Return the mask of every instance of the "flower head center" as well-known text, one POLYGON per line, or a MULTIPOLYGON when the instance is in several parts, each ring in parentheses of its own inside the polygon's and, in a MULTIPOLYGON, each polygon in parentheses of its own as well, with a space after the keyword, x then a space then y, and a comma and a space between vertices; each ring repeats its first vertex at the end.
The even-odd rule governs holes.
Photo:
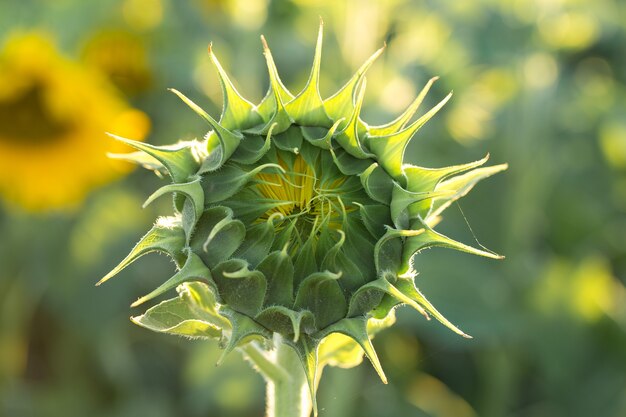
POLYGON ((69 124, 65 121, 60 120, 53 115, 45 98, 45 85, 35 82, 31 85, 12 96, 0 98, 0 141, 17 141, 17 145, 40 145, 55 142, 63 137, 70 129, 69 124))
POLYGON ((261 173, 257 175, 257 189, 263 198, 271 201, 275 204, 261 216, 260 221, 266 220, 273 216, 282 215, 281 225, 287 221, 295 222, 298 231, 305 234, 315 232, 315 228, 325 225, 332 228, 339 228, 343 217, 349 211, 353 211, 354 207, 345 204, 342 200, 342 188, 347 178, 343 176, 333 176, 323 175, 321 164, 317 163, 313 166, 306 162, 302 156, 299 154, 289 158, 278 158, 278 163, 286 171, 282 173, 261 173))

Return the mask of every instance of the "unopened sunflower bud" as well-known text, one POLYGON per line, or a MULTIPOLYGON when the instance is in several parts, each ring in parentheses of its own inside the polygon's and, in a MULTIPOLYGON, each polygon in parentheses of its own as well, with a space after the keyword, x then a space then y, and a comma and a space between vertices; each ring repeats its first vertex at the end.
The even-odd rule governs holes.
POLYGON ((488 158, 466 164, 434 169, 405 164, 404 153, 411 138, 450 99, 450 94, 414 122, 409 123, 435 79, 430 80, 411 106, 395 120, 382 126, 370 126, 359 118, 365 90, 365 73, 383 49, 376 52, 338 92, 324 101, 318 88, 323 32, 320 28, 311 74, 305 88, 295 96, 284 86, 279 77, 269 48, 263 40, 270 81, 269 91, 259 105, 253 105, 238 93, 210 47, 209 53, 219 75, 225 102, 219 122, 178 91, 173 91, 209 124, 210 130, 203 142, 185 142, 166 148, 120 139, 145 154, 131 154, 126 158, 168 174, 173 182, 156 191, 146 202, 172 192, 176 214, 158 221, 124 261, 101 281, 105 281, 143 254, 158 250, 175 260, 179 272, 132 305, 138 305, 178 287, 179 297, 163 302, 132 320, 152 330, 198 337, 220 337, 226 352, 254 338, 270 341, 276 333, 298 353, 313 394, 318 364, 318 346, 328 336, 337 332, 354 340, 364 351, 384 382, 385 377, 370 340, 373 321, 388 318, 397 305, 408 304, 426 317, 431 315, 458 334, 468 337, 435 309, 414 285, 413 255, 426 248, 441 246, 498 259, 498 255, 459 243, 433 230, 442 213, 450 204, 468 193, 477 182, 507 168, 503 165, 481 168, 488 158))

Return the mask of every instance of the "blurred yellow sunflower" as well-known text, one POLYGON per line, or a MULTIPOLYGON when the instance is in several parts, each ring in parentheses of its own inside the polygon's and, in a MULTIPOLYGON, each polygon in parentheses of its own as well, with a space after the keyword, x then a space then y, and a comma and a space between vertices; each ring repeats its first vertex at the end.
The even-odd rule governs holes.
POLYGON ((126 173, 129 169, 106 158, 107 151, 117 151, 119 146, 105 136, 107 131, 130 136, 142 141, 148 132, 150 123, 145 114, 130 107, 103 75, 71 61, 60 55, 51 41, 41 34, 31 33, 9 38, 0 52, 0 195, 8 201, 31 211, 42 211, 71 208, 81 202, 89 191, 126 173))

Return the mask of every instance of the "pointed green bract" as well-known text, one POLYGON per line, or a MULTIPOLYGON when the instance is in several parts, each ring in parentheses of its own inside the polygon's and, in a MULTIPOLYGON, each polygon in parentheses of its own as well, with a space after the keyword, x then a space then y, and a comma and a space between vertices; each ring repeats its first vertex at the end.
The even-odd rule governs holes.
POLYGON ((344 118, 340 118, 331 126, 326 133, 322 136, 315 137, 310 135, 305 127, 302 128, 304 138, 310 143, 315 146, 325 150, 329 150, 331 146, 331 140, 339 126, 345 119, 344 118))
POLYGON ((160 177, 169 173, 163 164, 158 160, 152 156, 142 151, 126 153, 106 153, 108 158, 128 162, 141 166, 146 169, 153 171, 160 177))
POLYGON ((175 193, 184 195, 192 203, 194 219, 193 220, 193 225, 199 219, 204 208, 204 192, 199 178, 187 183, 166 185, 160 188, 147 198, 143 206, 144 208, 153 202, 153 201, 162 196, 169 193, 175 193))
POLYGON ((437 189, 443 191, 449 191, 453 192, 450 196, 435 199, 430 213, 428 218, 440 215, 450 204, 466 195, 478 182, 495 174, 503 171, 508 168, 508 164, 501 164, 499 165, 476 169, 460 176, 455 177, 448 180, 444 181, 438 185, 437 189))
POLYGON ((248 316, 225 306, 220 307, 220 314, 230 322, 231 330, 230 334, 225 337, 223 350, 222 354, 218 360, 217 365, 221 364, 227 355, 233 351, 236 347, 247 342, 258 339, 263 340, 268 340, 272 338, 272 333, 264 327, 248 316))
POLYGON ((207 152, 214 152, 220 146, 220 159, 214 169, 218 168, 235 152, 243 135, 232 132, 221 125, 200 107, 176 89, 170 89, 175 94, 211 126, 213 135, 208 135, 207 146, 207 152))
POLYGON ((262 122, 260 115, 254 110, 254 105, 242 97, 235 88, 230 79, 219 62, 212 49, 212 44, 208 49, 211 60, 217 71, 219 78, 223 96, 223 105, 222 114, 219 121, 220 125, 229 130, 243 130, 255 126, 262 122))
POLYGON ((146 205, 165 194, 173 193, 176 216, 160 219, 124 260, 99 282, 104 282, 146 253, 158 251, 173 257, 178 270, 154 290, 134 303, 134 307, 177 288, 178 297, 161 302, 132 321, 154 331, 201 338, 219 338, 224 357, 238 346, 268 380, 283 386, 290 373, 283 367, 297 359, 280 362, 283 343, 295 350, 307 380, 314 409, 318 376, 325 365, 356 366, 366 354, 384 383, 386 378, 371 341, 372 334, 394 322, 394 308, 407 304, 428 319, 432 316, 459 336, 470 337, 444 317, 414 285, 416 255, 430 247, 443 247, 497 259, 501 256, 460 243, 434 230, 446 208, 467 194, 479 181, 505 169, 506 165, 482 167, 488 159, 442 168, 426 168, 405 162, 405 150, 417 131, 445 105, 451 94, 411 123, 436 78, 432 78, 403 113, 387 124, 372 127, 360 119, 366 84, 365 73, 384 49, 378 50, 337 93, 324 101, 319 93, 323 32, 320 24, 311 72, 304 88, 294 96, 282 82, 266 40, 262 38, 270 88, 257 106, 241 96, 210 47, 209 52, 225 97, 219 122, 179 91, 171 90, 211 127, 204 140, 159 147, 116 137, 140 152, 113 156, 170 176, 173 183, 161 187, 147 199, 146 205), (268 352, 274 343, 281 343, 276 352, 268 352))
POLYGON ((478 167, 487 162, 489 154, 482 159, 470 163, 434 169, 430 168, 426 168, 410 165, 404 167, 404 172, 407 178, 407 189, 412 192, 427 191, 433 191, 440 182, 450 177, 458 174, 478 167))
POLYGON ((425 214, 434 198, 441 197, 448 197, 454 193, 450 190, 441 190, 410 192, 402 187, 397 183, 394 183, 394 187, 392 193, 392 200, 390 206, 391 217, 394 225, 400 229, 408 229, 411 220, 425 214))
POLYGON ((200 281, 214 285, 210 271, 196 254, 191 252, 182 268, 174 275, 154 290, 131 304, 131 307, 136 307, 173 289, 184 282, 195 281, 200 281))
POLYGON ((315 317, 310 311, 306 310, 295 311, 281 305, 275 305, 265 309, 255 316, 255 320, 270 330, 285 335, 292 335, 294 343, 297 343, 302 332, 306 333, 314 328, 315 317))
POLYGON ((142 315, 130 318, 134 323, 153 331, 197 338, 222 338, 222 328, 230 328, 229 323, 213 309, 215 299, 209 287, 200 283, 181 284, 177 289, 179 293, 178 297, 164 301, 149 309, 142 315))
POLYGON ((343 130, 335 134, 333 138, 338 142, 345 151, 354 157, 360 159, 366 159, 372 157, 373 155, 367 152, 363 147, 361 140, 359 116, 361 111, 363 101, 366 87, 366 82, 364 78, 359 89, 353 111, 343 130))
POLYGON ((258 140, 261 138, 255 135, 244 137, 236 151, 234 153, 231 159, 236 162, 246 165, 254 164, 264 156, 269 150, 271 146, 272 131, 276 125, 275 123, 270 126, 264 141, 258 140))
POLYGON ((400 179, 403 175, 404 154, 408 144, 418 130, 440 110, 451 97, 451 93, 428 112, 406 128, 400 131, 382 136, 368 136, 366 143, 372 153, 374 153, 380 165, 395 179, 400 179))
POLYGON ((395 285, 400 292, 421 306, 426 312, 430 314, 447 327, 456 333, 466 338, 472 338, 463 332, 454 325, 441 314, 423 295, 414 285, 412 278, 399 278, 395 285))
POLYGON ((396 299, 399 303, 403 303, 407 304, 415 309, 427 319, 430 319, 425 309, 414 300, 402 292, 386 279, 384 276, 374 281, 372 281, 361 287, 357 293, 372 290, 377 290, 383 293, 385 293, 396 299))
POLYGON ((287 103, 285 109, 292 118, 295 123, 305 126, 329 126, 333 123, 326 113, 324 107, 324 103, 319 92, 319 81, 323 34, 323 24, 320 24, 312 69, 307 83, 303 89, 294 99, 287 103))
MULTIPOLYGON (((113 138, 141 151, 155 159, 164 166, 174 182, 184 182, 197 171, 199 164, 196 158, 197 154, 198 143, 194 141, 190 142, 184 142, 171 146, 156 146, 124 138, 113 134, 108 134, 113 138)), ((132 158, 136 161, 138 159, 132 158)))
MULTIPOLYGON (((355 339, 345 335, 340 332, 334 332, 324 337, 320 342, 318 350, 318 363, 320 368, 326 365, 337 366, 344 368, 350 368, 356 366, 362 362, 363 349, 355 339)), ((392 309, 382 320, 371 318, 367 320, 366 327, 367 335, 371 339, 380 331, 387 328, 395 323, 395 315, 392 309)), ((356 320, 357 324, 362 318, 356 320)), ((339 324, 347 320, 342 320, 339 324)))
POLYGON ((184 257, 182 250, 185 244, 185 235, 179 218, 171 217, 160 219, 146 235, 139 241, 128 255, 112 270, 95 285, 100 285, 116 275, 140 257, 151 252, 160 252, 169 255, 178 265, 182 265, 184 257))
MULTIPOLYGON (((423 217, 425 219, 433 204, 433 200, 449 199, 458 194, 459 189, 452 187, 438 187, 439 184, 446 179, 459 174, 476 168, 484 164, 490 156, 488 155, 482 159, 471 163, 435 169, 426 168, 410 165, 404 167, 404 173, 406 177, 406 191, 402 190, 399 192, 410 200, 410 194, 424 192, 432 194, 427 198, 412 202, 406 206, 409 210, 409 214, 411 218, 423 217)), ((394 192, 398 190, 394 189, 394 192)))
POLYGON ((349 337, 359 344, 371 362, 383 383, 387 384, 387 379, 385 375, 376 353, 372 345, 367 329, 367 319, 364 317, 360 317, 356 318, 349 318, 343 319, 329 326, 317 335, 315 336, 321 339, 326 336, 333 333, 340 333, 349 337))
POLYGON ((283 84, 279 76, 270 50, 264 37, 261 37, 264 48, 264 55, 266 59, 270 81, 270 87, 268 92, 264 99, 256 108, 257 112, 261 115, 266 122, 265 126, 251 130, 258 133, 267 133, 271 126, 275 125, 275 132, 279 133, 284 131, 294 122, 285 109, 285 104, 295 98, 283 84))
POLYGON ((333 120, 337 120, 347 115, 352 114, 355 106, 355 99, 358 89, 362 82, 367 71, 375 61, 383 52, 386 47, 383 47, 378 50, 365 62, 345 85, 335 94, 324 101, 326 112, 331 118, 333 120))
POLYGON ((407 234, 407 238, 405 242, 403 254, 403 263, 405 267, 400 273, 402 275, 406 273, 411 269, 413 256, 423 250, 432 247, 444 247, 472 254, 500 260, 503 257, 494 253, 474 248, 456 241, 442 234, 436 232, 424 223, 420 222, 422 227, 417 234, 407 234))
POLYGON ((342 148, 334 149, 329 149, 331 155, 334 163, 337 167, 341 173, 347 176, 353 176, 363 172, 368 166, 371 161, 367 159, 356 158, 342 148))
POLYGON ((274 164, 264 164, 247 171, 235 165, 228 165, 223 167, 212 175, 202 181, 202 187, 205 195, 204 204, 206 206, 223 201, 231 197, 235 194, 245 185, 252 180, 260 172, 271 168, 280 171, 284 171, 281 166, 274 164))
POLYGON ((407 124, 418 109, 426 96, 432 85, 439 77, 432 77, 409 107, 396 119, 386 124, 379 126, 369 126, 368 133, 372 136, 384 136, 393 134, 403 129, 406 124, 407 124))
MULTIPOLYGON (((266 59, 266 62, 270 79, 270 89, 275 94, 274 98, 280 99, 276 101, 284 103, 291 101, 294 97, 292 93, 285 87, 280 78, 272 55, 270 49, 264 36, 261 36, 261 40, 263 45, 263 52, 266 59)), ((275 102, 273 109, 276 109, 281 105, 275 102)), ((257 107, 261 108, 266 100, 264 99, 262 103, 257 107)))
POLYGON ((304 333, 296 343, 285 339, 285 343, 289 344, 296 352, 300 360, 303 367, 310 393, 313 406, 313 412, 315 417, 317 417, 318 414, 316 398, 315 394, 317 390, 318 355, 318 348, 319 342, 304 333))

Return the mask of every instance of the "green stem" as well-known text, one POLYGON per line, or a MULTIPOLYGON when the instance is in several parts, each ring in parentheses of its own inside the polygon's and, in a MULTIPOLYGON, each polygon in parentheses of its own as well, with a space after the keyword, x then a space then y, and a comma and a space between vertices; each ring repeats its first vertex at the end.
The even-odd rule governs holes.
POLYGON ((275 340, 275 350, 267 354, 251 343, 241 348, 243 352, 265 379, 267 392, 266 417, 309 417, 312 409, 312 404, 306 378, 301 363, 295 351, 280 340, 275 340))
POLYGON ((268 380, 267 387, 267 417, 310 417, 312 406, 309 390, 303 369, 297 354, 288 346, 283 343, 278 343, 276 350, 276 362, 288 373, 288 379, 276 381, 268 380))

